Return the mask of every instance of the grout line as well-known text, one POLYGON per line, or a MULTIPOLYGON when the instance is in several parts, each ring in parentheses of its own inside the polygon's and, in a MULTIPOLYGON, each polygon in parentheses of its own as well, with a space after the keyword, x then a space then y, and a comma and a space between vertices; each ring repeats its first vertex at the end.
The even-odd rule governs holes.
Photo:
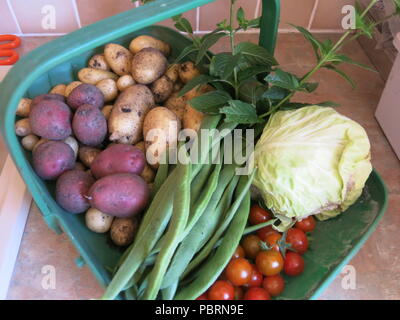
POLYGON ((21 34, 23 33, 18 20, 16 16, 13 8, 10 2, 10 0, 6 0, 7 4, 8 7, 10 12, 17 27, 19 33, 21 34))
POLYGON ((199 32, 200 30, 200 16, 201 18, 200 11, 200 7, 197 7, 196 10, 196 32, 199 32))
MULTIPOLYGON (((25 33, 27 34, 20 33, 16 33, 18 34, 13 34, 20 37, 44 37, 59 36, 63 36, 67 34, 68 33, 25 33)), ((340 34, 344 32, 343 29, 312 29, 309 31, 318 34, 340 34)), ((280 33, 299 33, 296 29, 284 28, 279 28, 278 31, 280 33)), ((238 33, 245 34, 255 34, 259 33, 259 31, 255 29, 251 29, 253 30, 241 31, 238 33)), ((196 31, 193 33, 198 34, 204 34, 212 32, 210 29, 210 31, 204 30, 200 30, 202 31, 196 31)))
POLYGON ((79 28, 83 28, 82 27, 79 11, 77 5, 76 0, 72 0, 72 4, 75 16, 75 18, 77 22, 79 28))
POLYGON ((254 15, 254 19, 258 18, 261 14, 260 15, 261 4, 261 0, 258 0, 256 6, 254 15))
POLYGON ((307 30, 309 30, 310 31, 315 18, 316 13, 319 6, 319 0, 315 0, 314 5, 312 11, 310 15, 309 24, 308 22, 307 30))

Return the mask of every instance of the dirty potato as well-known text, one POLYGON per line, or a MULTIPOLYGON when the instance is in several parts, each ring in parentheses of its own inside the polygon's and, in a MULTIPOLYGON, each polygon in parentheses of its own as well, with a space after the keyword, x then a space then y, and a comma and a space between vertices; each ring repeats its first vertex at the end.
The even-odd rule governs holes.
POLYGON ((78 77, 81 82, 89 84, 95 85, 102 80, 107 79, 111 79, 116 80, 118 79, 118 75, 112 72, 97 69, 89 68, 82 68, 78 73, 78 77))
POLYGON ((80 160, 86 167, 90 168, 91 164, 96 156, 101 152, 101 150, 96 148, 86 146, 82 146, 79 148, 78 155, 78 156, 80 160))
POLYGON ((173 64, 169 66, 165 74, 167 76, 171 79, 171 81, 175 83, 179 78, 179 74, 180 64, 173 64))
POLYGON ((32 151, 39 140, 39 138, 35 135, 31 134, 22 138, 21 142, 24 148, 29 151, 32 151))
POLYGON ((186 101, 185 97, 181 96, 181 98, 176 91, 168 99, 164 104, 164 106, 173 112, 174 112, 177 117, 182 121, 187 101, 186 101))
POLYGON ((143 85, 133 85, 122 92, 117 99, 112 110, 108 121, 108 125, 111 141, 115 141, 119 143, 134 144, 142 139, 142 131, 144 118, 149 111, 155 104, 153 95, 150 89, 143 85))
POLYGON ((133 55, 130 51, 121 45, 117 44, 110 43, 105 46, 104 53, 105 58, 107 62, 111 68, 113 72, 120 76, 129 74, 131 69, 131 63, 133 55))
POLYGON ((168 99, 170 96, 173 90, 173 83, 169 77, 165 75, 160 78, 151 84, 150 88, 153 93, 155 102, 157 103, 161 103, 168 99))
POLYGON ((49 93, 52 94, 59 94, 63 96, 65 96, 66 87, 68 87, 64 84, 61 84, 54 86, 49 93))
POLYGON ((19 119, 15 124, 15 132, 18 136, 23 137, 32 134, 32 131, 30 123, 29 118, 19 119))
POLYGON ((117 85, 115 80, 111 79, 104 79, 97 83, 96 86, 103 94, 105 102, 109 102, 115 99, 118 95, 118 90, 117 85))
POLYGON ((104 54, 97 54, 92 57, 91 58, 88 63, 88 67, 95 69, 103 70, 106 71, 110 71, 111 69, 108 63, 107 62, 104 54))
POLYGON ((169 56, 171 50, 169 44, 163 41, 147 35, 142 35, 133 39, 130 44, 129 49, 133 54, 135 54, 145 48, 152 48, 157 49, 162 52, 165 56, 169 56))
POLYGON ((124 90, 128 87, 129 87, 135 84, 135 82, 131 75, 122 75, 117 81, 117 86, 118 90, 122 92, 124 90))
POLYGON ((177 140, 181 125, 179 120, 175 114, 170 110, 164 107, 156 107, 149 111, 145 118, 143 126, 143 134, 146 147, 146 157, 149 164, 154 168, 158 168, 160 162, 164 156, 167 149, 177 147, 177 140))
POLYGON ((166 57, 159 50, 152 48, 145 48, 135 54, 132 60, 132 69, 131 71, 133 79, 137 82, 141 84, 149 84, 155 81, 161 77, 165 72, 167 68, 168 64, 166 57))
POLYGON ((27 117, 29 116, 32 100, 28 98, 25 98, 21 99, 17 107, 16 114, 17 115, 21 117, 27 117))
POLYGON ((200 72, 193 62, 189 61, 188 62, 182 63, 179 68, 179 77, 181 81, 185 84, 197 76, 200 75, 200 72))

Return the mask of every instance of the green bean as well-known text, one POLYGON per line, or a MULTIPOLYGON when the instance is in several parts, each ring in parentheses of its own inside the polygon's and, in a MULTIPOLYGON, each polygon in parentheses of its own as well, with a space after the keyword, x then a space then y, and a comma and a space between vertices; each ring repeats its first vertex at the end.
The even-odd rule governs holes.
POLYGON ((169 173, 169 167, 168 150, 164 152, 166 152, 166 159, 165 163, 160 164, 155 177, 151 191, 151 199, 153 198, 167 178, 169 173))
POLYGON ((185 271, 182 277, 184 277, 191 271, 199 265, 204 259, 208 257, 217 242, 231 222, 241 202, 248 192, 252 181, 256 172, 254 170, 249 179, 245 180, 245 176, 242 176, 239 183, 235 201, 224 217, 222 222, 218 229, 213 236, 191 262, 185 271))
POLYGON ((132 248, 124 261, 121 265, 108 286, 102 298, 103 299, 114 299, 126 285, 151 251, 164 231, 170 219, 172 212, 172 205, 171 198, 174 194, 174 190, 176 171, 174 171, 167 179, 160 189, 151 203, 145 215, 146 223, 142 222, 140 226, 132 248))
POLYGON ((191 165, 189 161, 189 164, 178 164, 178 177, 177 179, 180 183, 175 194, 173 204, 173 213, 165 238, 163 245, 157 257, 154 267, 150 273, 147 287, 143 296, 143 299, 148 300, 152 300, 156 299, 162 283, 163 277, 170 261, 180 241, 180 236, 186 226, 188 220, 190 209, 190 194, 191 172, 191 165))
POLYGON ((174 296, 175 296, 178 286, 178 281, 176 281, 170 286, 164 289, 162 289, 162 296, 163 300, 173 300, 174 296))
POLYGON ((195 280, 178 291, 175 297, 176 300, 184 300, 195 299, 208 289, 217 279, 220 274, 229 262, 235 250, 239 243, 248 218, 250 207, 250 193, 246 191, 246 194, 224 236, 220 247, 216 249, 215 254, 203 264, 196 274, 195 280))
POLYGON ((204 213, 188 235, 182 242, 176 252, 164 278, 161 288, 166 288, 170 286, 175 282, 177 282, 196 253, 213 234, 219 223, 224 212, 229 204, 237 182, 237 177, 234 176, 235 183, 230 182, 223 194, 222 198, 218 194, 207 208, 204 213))

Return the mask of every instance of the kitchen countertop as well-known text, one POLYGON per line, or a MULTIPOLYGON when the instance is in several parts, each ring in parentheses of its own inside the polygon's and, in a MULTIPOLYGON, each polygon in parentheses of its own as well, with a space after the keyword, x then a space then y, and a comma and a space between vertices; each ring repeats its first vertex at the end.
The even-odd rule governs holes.
MULTIPOLYGON (((312 79, 320 83, 319 87, 312 95, 299 94, 297 100, 311 102, 334 101, 342 105, 337 110, 360 123, 366 130, 370 138, 372 149, 372 161, 374 166, 386 182, 389 192, 389 207, 377 229, 349 264, 354 267, 356 278, 356 289, 346 289, 342 284, 344 275, 339 275, 320 297, 320 299, 400 299, 400 251, 398 245, 398 230, 400 226, 400 164, 374 117, 374 113, 384 86, 379 74, 367 71, 351 66, 342 67, 358 85, 354 90, 343 79, 327 70, 320 70, 312 79)), ((66 235, 57 235, 47 228, 36 206, 33 203, 28 219, 8 295, 8 299, 82 299, 97 298, 102 295, 103 290, 87 267, 78 268, 74 261, 79 255, 66 235), (55 271, 55 283, 49 282, 49 276, 55 271)), ((315 62, 311 46, 298 34, 280 34, 276 52, 277 59, 284 69, 303 75, 315 62)), ((370 64, 369 60, 356 41, 343 50, 352 58, 363 63, 370 64)), ((22 55, 52 38, 26 38, 19 50, 22 55)), ((244 41, 256 41, 256 35, 241 35, 244 41)), ((217 46, 214 51, 224 51, 229 46, 227 42, 217 46)))

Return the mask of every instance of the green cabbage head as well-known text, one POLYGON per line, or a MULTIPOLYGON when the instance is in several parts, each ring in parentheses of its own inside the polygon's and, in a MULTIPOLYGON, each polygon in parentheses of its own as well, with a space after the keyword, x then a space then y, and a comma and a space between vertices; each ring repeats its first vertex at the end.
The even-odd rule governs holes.
POLYGON ((336 216, 345 210, 356 201, 361 194, 366 181, 372 170, 370 159, 370 145, 368 137, 363 127, 354 121, 338 113, 331 108, 315 106, 309 106, 298 109, 287 111, 280 111, 271 116, 255 148, 254 159, 254 165, 258 169, 253 183, 260 191, 266 206, 278 215, 299 220, 311 215, 316 215, 322 221, 336 216))

